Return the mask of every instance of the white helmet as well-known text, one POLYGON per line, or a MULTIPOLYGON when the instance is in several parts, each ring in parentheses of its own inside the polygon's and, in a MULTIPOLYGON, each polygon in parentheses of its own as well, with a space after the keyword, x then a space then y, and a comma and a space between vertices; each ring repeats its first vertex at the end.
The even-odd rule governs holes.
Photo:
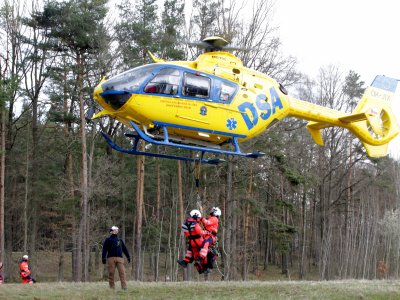
POLYGON ((112 226, 110 229, 110 233, 111 232, 116 230, 117 231, 120 229, 116 226, 112 226))
POLYGON ((28 255, 23 255, 22 258, 24 260, 28 260, 28 255))
POLYGON ((218 207, 214 207, 211 209, 211 213, 210 214, 217 217, 221 216, 221 211, 218 207))
POLYGON ((199 210, 193 210, 190 212, 190 216, 195 219, 200 218, 201 216, 201 214, 199 210))

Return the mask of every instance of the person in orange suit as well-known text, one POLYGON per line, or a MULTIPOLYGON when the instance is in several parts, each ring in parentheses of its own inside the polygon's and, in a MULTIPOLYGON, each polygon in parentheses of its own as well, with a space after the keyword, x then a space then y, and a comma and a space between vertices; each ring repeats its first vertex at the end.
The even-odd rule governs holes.
POLYGON ((0 286, 3 282, 3 278, 2 274, 3 264, 4 263, 0 262, 0 286))
POLYGON ((22 259, 19 265, 20 271, 20 276, 22 280, 22 284, 32 284, 36 282, 34 278, 31 277, 31 272, 29 268, 28 261, 28 255, 23 255, 22 259))
POLYGON ((197 262, 199 251, 203 244, 204 239, 203 238, 204 234, 205 235, 209 233, 202 229, 200 225, 201 215, 200 211, 196 210, 192 210, 189 215, 190 215, 182 225, 182 230, 184 234, 188 239, 188 247, 184 259, 176 261, 184 268, 187 268, 188 264, 196 260, 195 266, 199 273, 202 273, 202 269, 200 267, 197 262))
POLYGON ((221 210, 217 207, 213 207, 211 210, 210 215, 207 219, 202 217, 201 221, 207 233, 204 237, 204 241, 203 242, 202 247, 199 253, 201 265, 203 266, 205 274, 210 273, 213 267, 213 263, 216 257, 216 254, 210 252, 211 255, 208 257, 212 260, 207 259, 209 251, 209 247, 213 247, 217 240, 217 236, 219 224, 219 218, 221 215, 221 210))

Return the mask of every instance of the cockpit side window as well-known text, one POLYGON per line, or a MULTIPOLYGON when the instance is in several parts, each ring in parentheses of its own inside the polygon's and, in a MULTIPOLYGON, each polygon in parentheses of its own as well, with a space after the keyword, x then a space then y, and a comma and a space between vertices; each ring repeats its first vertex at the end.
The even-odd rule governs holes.
POLYGON ((236 86, 232 83, 225 82, 221 82, 221 85, 219 99, 220 101, 225 102, 229 101, 234 94, 236 90, 236 86))
POLYGON ((210 94, 211 79, 207 77, 185 72, 184 75, 182 93, 183 96, 195 97, 200 98, 209 98, 210 94))
POLYGON ((159 73, 145 86, 144 91, 146 93, 164 94, 171 95, 176 95, 178 91, 178 88, 180 76, 179 70, 174 69, 170 68, 161 69, 159 73))

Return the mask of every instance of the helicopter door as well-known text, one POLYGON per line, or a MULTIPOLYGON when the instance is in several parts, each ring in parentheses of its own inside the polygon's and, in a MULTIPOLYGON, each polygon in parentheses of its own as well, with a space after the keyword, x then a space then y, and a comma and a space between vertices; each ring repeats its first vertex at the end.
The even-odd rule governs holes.
POLYGON ((201 75, 197 73, 196 74, 185 72, 184 74, 182 90, 182 95, 186 98, 193 98, 193 100, 200 99, 210 99, 211 80, 209 77, 201 75))
POLYGON ((211 78, 202 74, 198 73, 184 72, 182 84, 182 98, 179 106, 178 107, 178 117, 185 126, 199 129, 188 132, 184 134, 197 139, 208 140, 212 140, 215 138, 211 136, 210 132, 215 130, 215 120, 221 119, 221 111, 218 106, 218 104, 213 101, 212 82, 211 78))
POLYGON ((148 105, 153 112, 154 117, 156 121, 171 123, 170 117, 171 119, 176 115, 177 111, 177 101, 174 97, 178 96, 178 90, 180 78, 180 74, 179 70, 172 68, 163 68, 147 83, 143 90, 145 94, 149 96, 146 100, 146 103, 143 105, 148 105), (159 107, 160 109, 155 110, 154 107, 159 107))

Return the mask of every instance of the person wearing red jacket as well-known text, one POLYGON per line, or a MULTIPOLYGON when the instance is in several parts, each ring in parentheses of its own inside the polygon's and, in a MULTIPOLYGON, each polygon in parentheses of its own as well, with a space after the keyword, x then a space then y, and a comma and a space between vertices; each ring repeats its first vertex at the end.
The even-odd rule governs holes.
POLYGON ((0 286, 3 282, 3 278, 2 274, 3 264, 4 263, 0 262, 0 286))
MULTIPOLYGON (((193 262, 195 259, 197 263, 199 251, 203 244, 204 239, 203 236, 209 233, 205 231, 201 228, 199 223, 202 217, 200 211, 196 210, 191 210, 190 215, 182 225, 182 230, 184 234, 188 239, 188 247, 184 259, 176 261, 184 268, 187 268, 188 264, 193 262)), ((195 264, 197 269, 200 274, 201 270, 198 264, 195 264)))
POLYGON ((23 255, 22 260, 21 260, 19 265, 20 271, 20 276, 22 280, 22 284, 32 284, 36 282, 34 278, 31 277, 31 272, 29 268, 28 261, 28 255, 23 255))
POLYGON ((215 255, 210 255, 211 261, 208 261, 207 257, 209 252, 209 247, 213 247, 216 243, 219 224, 219 218, 221 215, 221 210, 217 207, 213 207, 211 210, 210 215, 207 219, 202 217, 202 223, 207 233, 204 237, 204 239, 201 250, 200 250, 199 254, 201 261, 201 265, 204 266, 204 274, 210 273, 213 266, 213 263, 215 259, 215 255))

